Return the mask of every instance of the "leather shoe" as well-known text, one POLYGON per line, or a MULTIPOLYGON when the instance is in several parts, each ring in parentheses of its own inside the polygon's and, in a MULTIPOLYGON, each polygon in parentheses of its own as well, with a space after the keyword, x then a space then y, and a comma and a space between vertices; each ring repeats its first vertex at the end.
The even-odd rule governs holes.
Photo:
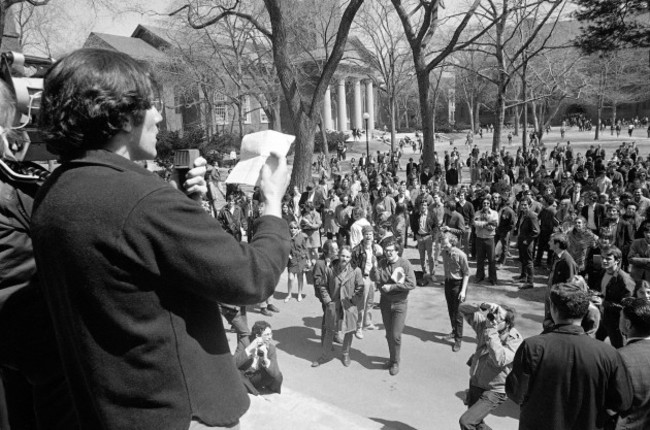
POLYGON ((319 359, 311 363, 311 367, 319 367, 319 366, 328 362, 332 359, 330 358, 322 356, 319 359))
POLYGON ((454 344, 452 348, 453 353, 454 352, 458 352, 461 348, 461 340, 459 339, 457 339, 454 344))
POLYGON ((389 360, 387 361, 386 361, 382 367, 384 369, 389 370, 392 366, 393 362, 389 360))
POLYGON ((346 367, 349 367, 351 363, 350 355, 348 354, 343 354, 342 360, 342 364, 346 367))
POLYGON ((399 372, 399 364, 395 362, 393 362, 389 370, 389 374, 392 376, 394 376, 398 374, 399 372))
POLYGON ((265 316, 270 317, 274 315, 266 308, 262 308, 264 309, 261 309, 260 313, 265 316))
POLYGON ((267 307, 267 309, 273 312, 278 313, 280 312, 280 309, 278 308, 273 304, 269 304, 267 307))

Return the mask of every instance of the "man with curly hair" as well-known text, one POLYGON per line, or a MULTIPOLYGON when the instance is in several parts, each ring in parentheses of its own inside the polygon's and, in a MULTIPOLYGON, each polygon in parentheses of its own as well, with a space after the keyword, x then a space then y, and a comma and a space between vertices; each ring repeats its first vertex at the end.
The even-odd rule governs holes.
MULTIPOLYGON (((63 57, 45 75, 41 109, 41 124, 49 151, 59 156, 63 164, 48 178, 35 201, 32 228, 35 257, 43 283, 42 290, 51 313, 64 368, 83 429, 176 429, 235 428, 250 404, 228 347, 218 302, 242 305, 261 303, 272 294, 288 259, 289 237, 287 224, 281 217, 281 200, 288 182, 286 159, 276 155, 262 168, 260 187, 265 199, 264 211, 256 223, 256 233, 250 244, 238 242, 195 201, 134 162, 156 157, 157 124, 163 119, 153 103, 153 86, 146 68, 124 53, 97 49, 82 49, 63 57)), ((203 191, 204 184, 190 180, 182 184, 187 192, 203 191)))

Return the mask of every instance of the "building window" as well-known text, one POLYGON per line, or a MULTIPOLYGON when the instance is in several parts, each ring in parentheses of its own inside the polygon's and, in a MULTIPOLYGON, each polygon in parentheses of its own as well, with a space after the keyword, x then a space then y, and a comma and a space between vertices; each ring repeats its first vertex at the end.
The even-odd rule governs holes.
POLYGON ((216 124, 226 124, 228 121, 228 107, 226 104, 226 98, 224 94, 217 93, 215 95, 213 109, 215 121, 216 124))
POLYGON ((252 121, 251 108, 251 100, 250 96, 243 96, 242 103, 242 111, 244 119, 244 123, 249 125, 252 121))
POLYGON ((259 111, 260 113, 260 123, 264 124, 268 124, 269 123, 268 116, 267 117, 265 110, 260 107, 259 111))

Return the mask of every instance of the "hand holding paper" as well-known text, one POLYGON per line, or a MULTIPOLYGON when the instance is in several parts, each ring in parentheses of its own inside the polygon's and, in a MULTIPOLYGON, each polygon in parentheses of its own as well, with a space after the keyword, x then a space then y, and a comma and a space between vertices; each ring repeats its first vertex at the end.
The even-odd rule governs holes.
POLYGON ((261 173, 262 168, 266 163, 271 169, 271 171, 275 171, 277 164, 277 160, 273 160, 273 157, 269 158, 272 153, 278 159, 285 158, 289 150, 291 143, 295 140, 295 136, 288 135, 271 130, 263 131, 249 134, 243 137, 241 147, 240 156, 240 160, 235 166, 228 177, 225 182, 230 183, 245 184, 253 186, 260 185, 261 173))
POLYGON ((288 169, 286 159, 291 143, 295 140, 294 136, 284 134, 271 130, 267 130, 246 135, 242 140, 240 160, 226 179, 226 183, 238 183, 252 185, 259 185, 263 195, 265 203, 262 215, 271 215, 281 217, 281 201, 286 191, 289 181, 288 169))

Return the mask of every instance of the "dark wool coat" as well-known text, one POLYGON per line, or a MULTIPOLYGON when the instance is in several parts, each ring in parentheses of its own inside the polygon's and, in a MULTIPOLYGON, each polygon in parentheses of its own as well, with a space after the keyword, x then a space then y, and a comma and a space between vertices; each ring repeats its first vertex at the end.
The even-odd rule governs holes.
POLYGON ((240 244, 222 229, 219 222, 208 215, 199 204, 131 161, 105 150, 96 150, 60 166, 44 184, 35 201, 32 228, 35 255, 45 297, 51 311, 66 375, 70 383, 84 429, 176 430, 186 428, 193 417, 210 426, 222 426, 237 422, 250 405, 228 346, 217 302, 239 305, 260 303, 272 294, 288 259, 289 235, 286 222, 281 218, 262 216, 257 220, 256 233, 250 244, 240 244))
POLYGON ((587 336, 582 328, 574 325, 557 325, 551 331, 525 339, 515 354, 512 371, 508 376, 506 382, 506 392, 509 398, 521 406, 519 430, 592 430, 603 429, 607 415, 606 409, 617 411, 629 409, 632 401, 632 393, 628 380, 628 375, 616 350, 611 346, 587 336))

